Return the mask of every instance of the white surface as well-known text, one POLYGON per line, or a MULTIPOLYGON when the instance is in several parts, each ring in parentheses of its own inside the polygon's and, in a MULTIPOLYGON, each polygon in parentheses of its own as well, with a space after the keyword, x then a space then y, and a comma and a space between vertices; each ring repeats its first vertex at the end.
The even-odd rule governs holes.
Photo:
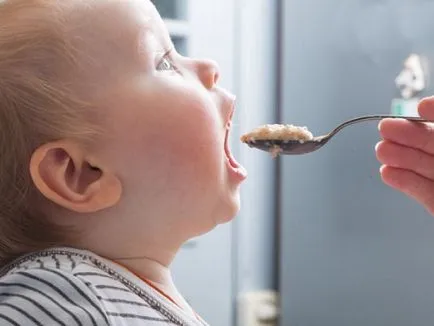
POLYGON ((392 100, 392 104, 391 113, 394 114, 402 116, 412 116, 417 117, 419 116, 418 111, 419 98, 414 98, 406 100, 407 99, 401 99, 397 98, 399 99, 394 99, 392 100))
POLYGON ((273 326, 277 325, 279 313, 278 310, 278 296, 276 292, 272 291, 258 291, 256 292, 248 292, 240 296, 239 300, 237 325, 256 326, 273 326))

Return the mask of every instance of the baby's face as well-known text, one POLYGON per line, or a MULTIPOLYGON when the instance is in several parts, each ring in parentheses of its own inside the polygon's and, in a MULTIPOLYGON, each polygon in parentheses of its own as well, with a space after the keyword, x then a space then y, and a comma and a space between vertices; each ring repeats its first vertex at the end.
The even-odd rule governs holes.
POLYGON ((210 230, 217 224, 229 221, 239 209, 239 186, 246 176, 244 169, 228 157, 227 135, 234 108, 234 97, 216 86, 219 70, 214 62, 183 57, 176 52, 163 22, 150 0, 105 1, 95 13, 93 28, 88 37, 95 53, 100 53, 99 67, 88 73, 102 76, 103 89, 99 90, 97 106, 105 120, 106 135, 98 146, 97 154, 120 179, 123 189, 120 205, 124 205, 126 216, 131 216, 131 220, 123 218, 124 225, 129 223, 138 230, 142 227, 160 229, 156 224, 161 223, 185 235, 194 236, 210 230))

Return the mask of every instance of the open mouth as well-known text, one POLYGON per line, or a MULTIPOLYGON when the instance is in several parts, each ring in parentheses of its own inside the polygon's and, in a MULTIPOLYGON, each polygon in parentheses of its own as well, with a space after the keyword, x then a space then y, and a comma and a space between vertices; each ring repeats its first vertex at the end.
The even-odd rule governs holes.
POLYGON ((229 142, 230 142, 229 138, 229 134, 231 125, 231 122, 228 122, 228 124, 226 128, 226 131, 224 143, 224 149, 226 156, 227 159, 231 167, 232 167, 235 169, 236 169, 240 168, 240 164, 236 161, 231 152, 229 142))
POLYGON ((247 173, 244 167, 236 161, 232 154, 230 147, 230 140, 229 135, 232 123, 232 118, 233 112, 226 126, 226 130, 224 142, 224 150, 227 162, 231 170, 236 174, 241 177, 241 181, 247 177, 247 173))

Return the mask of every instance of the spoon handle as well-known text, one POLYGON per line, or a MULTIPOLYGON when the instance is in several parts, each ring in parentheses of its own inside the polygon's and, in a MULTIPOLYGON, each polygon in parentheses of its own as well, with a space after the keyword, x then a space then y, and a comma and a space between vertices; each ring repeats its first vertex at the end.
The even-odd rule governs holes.
POLYGON ((363 116, 352 119, 345 122, 340 125, 333 130, 329 135, 331 137, 342 129, 350 125, 361 122, 366 121, 378 120, 382 120, 387 118, 404 119, 412 121, 425 122, 434 122, 434 121, 425 119, 418 117, 409 116, 387 115, 370 115, 366 116, 363 116))

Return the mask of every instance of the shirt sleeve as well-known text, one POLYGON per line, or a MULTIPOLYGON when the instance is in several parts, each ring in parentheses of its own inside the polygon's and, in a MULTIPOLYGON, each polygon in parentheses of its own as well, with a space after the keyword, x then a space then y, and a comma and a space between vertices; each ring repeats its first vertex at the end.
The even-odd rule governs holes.
POLYGON ((92 292, 79 278, 57 269, 48 269, 43 268, 18 271, 0 278, 0 325, 9 326, 44 326, 48 325, 61 326, 110 326, 107 315, 98 299, 92 292))

